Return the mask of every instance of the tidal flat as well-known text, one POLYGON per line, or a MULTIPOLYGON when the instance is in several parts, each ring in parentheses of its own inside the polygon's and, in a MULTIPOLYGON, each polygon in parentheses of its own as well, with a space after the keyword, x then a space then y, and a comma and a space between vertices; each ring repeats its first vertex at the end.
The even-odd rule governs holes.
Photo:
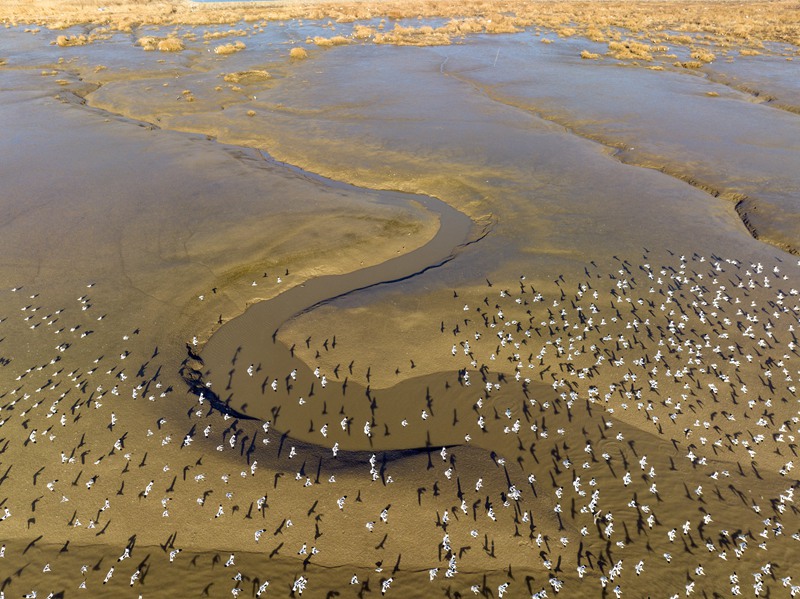
POLYGON ((107 3, 0 2, 0 258, 0 591, 7 597, 379 597, 663 597, 796 596, 800 591, 800 518, 795 507, 800 346, 800 142, 797 7, 786 3, 716 3, 712 12, 692 3, 515 3, 504 12, 476 3, 377 4, 107 3))

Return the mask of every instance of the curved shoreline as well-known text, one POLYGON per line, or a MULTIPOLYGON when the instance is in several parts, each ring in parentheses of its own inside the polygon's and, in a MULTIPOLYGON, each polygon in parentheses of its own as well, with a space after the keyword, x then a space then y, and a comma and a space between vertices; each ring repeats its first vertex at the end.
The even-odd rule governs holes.
MULTIPOLYGON (((476 234, 477 223, 444 202, 433 197, 393 191, 378 191, 379 202, 395 204, 416 202, 439 217, 440 226, 434 237, 423 246, 382 263, 343 274, 316 277, 292 288, 273 298, 253 304, 243 313, 227 322, 215 331, 197 355, 190 350, 181 373, 191 392, 198 396, 202 393, 217 409, 240 418, 253 418, 277 423, 282 406, 310 382, 307 397, 321 396, 326 398, 343 397, 347 391, 348 380, 331 380, 329 390, 323 391, 320 378, 312 373, 310 366, 294 356, 294 352, 277 339, 278 329, 290 319, 343 296, 379 285, 402 281, 447 263, 455 257, 460 249, 483 238, 489 232, 485 228, 476 234), (297 374, 291 380, 289 374, 293 371, 297 374)), ((373 421, 377 404, 370 389, 350 382, 350 395, 365 395, 370 400, 352 408, 349 400, 347 408, 360 423, 365 414, 373 421)), ((265 160, 292 170, 302 176, 339 190, 356 190, 362 188, 314 174, 297 167, 279 162, 260 151, 265 160)), ((307 424, 308 413, 284 415, 277 428, 292 438, 317 443, 296 428, 299 423, 307 424)), ((394 438, 391 449, 404 449, 426 445, 425 441, 414 434, 394 438)), ((431 377, 420 377, 399 384, 416 395, 423 384, 430 388, 431 377)), ((364 441, 341 449, 369 449, 372 445, 372 437, 363 437, 364 441), (370 447, 362 447, 368 438, 370 447)), ((327 401, 323 400, 322 415, 326 413, 327 401)), ((309 432, 315 432, 312 418, 309 432)), ((450 441, 455 442, 461 438, 460 434, 450 441)))

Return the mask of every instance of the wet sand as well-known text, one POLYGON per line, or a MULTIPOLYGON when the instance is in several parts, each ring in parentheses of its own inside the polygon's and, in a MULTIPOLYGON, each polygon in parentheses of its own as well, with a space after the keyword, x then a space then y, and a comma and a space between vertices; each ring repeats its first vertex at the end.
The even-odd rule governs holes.
POLYGON ((246 49, 223 57, 182 29, 187 48, 178 54, 146 52, 124 33, 77 47, 49 46, 57 33, 13 28, 0 37, 2 126, 13 134, 0 141, 3 214, 0 307, 0 586, 7 596, 378 596, 652 596, 796 595, 800 529, 796 511, 798 263, 795 252, 796 116, 784 103, 758 103, 752 89, 780 91, 792 70, 779 51, 757 58, 772 67, 763 80, 744 63, 689 71, 662 59, 663 72, 620 59, 581 60, 591 41, 545 31, 470 37, 453 47, 400 48, 364 43, 313 49, 307 61, 289 60, 288 49, 331 29, 325 22, 289 21, 214 40, 246 39, 246 49))

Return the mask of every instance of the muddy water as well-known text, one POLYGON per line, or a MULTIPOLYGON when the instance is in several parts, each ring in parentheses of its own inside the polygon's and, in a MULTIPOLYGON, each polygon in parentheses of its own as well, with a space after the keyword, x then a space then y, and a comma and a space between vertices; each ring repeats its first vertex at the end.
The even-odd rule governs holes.
POLYGON ((341 261, 328 272, 364 266, 424 244, 439 226, 436 218, 419 203, 406 203, 405 207, 388 205, 371 192, 331 188, 268 161, 258 152, 215 144, 203 136, 174 134, 87 108, 50 77, 42 77, 37 71, 9 70, 3 73, 3 163, 3 262, 8 284, 36 281, 42 286, 57 289, 63 276, 76 281, 102 283, 116 304, 124 305, 131 319, 165 324, 163 331, 180 345, 194 334, 202 335, 215 326, 218 316, 226 320, 242 311, 254 297, 268 297, 282 290, 275 277, 291 264, 293 272, 283 287, 315 274, 325 274, 327 268, 309 257, 336 249, 341 261), (293 235, 306 229, 308 236, 299 247, 286 230, 293 235), (386 246, 375 245, 375 235, 385 240, 395 239, 386 246), (250 284, 258 276, 259 287, 250 284), (260 278, 268 270, 270 279, 260 278))
MULTIPOLYGON (((591 147, 570 138, 576 134, 599 142, 617 153, 618 159, 661 171, 714 195, 722 194, 752 234, 784 248, 792 248, 797 232, 792 206, 796 182, 796 115, 758 103, 757 96, 713 83, 705 78, 735 73, 751 81, 754 76, 751 57, 770 63, 764 70, 763 87, 773 90, 781 78, 790 85, 795 65, 779 56, 747 57, 747 60, 711 64, 702 71, 676 69, 662 59, 660 72, 630 67, 608 58, 602 61, 579 60, 580 50, 593 44, 578 40, 542 45, 539 38, 526 34, 470 39, 468 44, 443 48, 409 49, 365 47, 311 48, 312 59, 306 63, 287 63, 265 39, 282 44, 293 38, 293 27, 275 27, 247 38, 248 49, 227 58, 197 56, 190 71, 158 89, 158 79, 111 82, 90 96, 90 102, 181 130, 205 131, 233 141, 268 147, 273 154, 332 176, 369 185, 410 191, 427 191, 442 198, 447 186, 460 186, 447 200, 477 214, 498 207, 481 201, 502 185, 522 184, 528 190, 568 177, 555 173, 551 163, 568 154, 575 165, 585 162, 578 154, 591 147), (263 84, 242 85, 234 92, 220 77, 226 72, 265 68, 274 78, 263 84), (176 86, 192 91, 194 103, 176 101, 176 86), (401 176, 398 167, 414 173, 413 177, 401 176), (522 170, 526 160, 540 166, 522 170)), ((305 23, 306 35, 331 34, 305 23)), ((525 188, 506 195, 504 203, 525 193, 525 188)), ((552 190, 537 195, 537 203, 544 204, 552 190)))
MULTIPOLYGON (((366 319, 379 326, 363 326, 330 309, 317 310, 302 317, 312 330, 331 318, 331 330, 346 330, 362 353, 374 344, 394 347, 401 357, 429 343, 424 333, 404 325, 418 292, 426 297, 443 284, 456 287, 501 275, 516 277, 536 267, 538 283, 548 285, 564 272, 581 273, 588 257, 609 257, 655 247, 713 251, 747 248, 751 255, 773 253, 752 239, 752 235, 791 248, 795 236, 796 115, 757 104, 748 94, 709 82, 691 71, 672 69, 658 72, 622 65, 610 59, 598 62, 580 60, 581 40, 546 45, 530 34, 473 38, 461 46, 418 49, 353 45, 328 49, 310 47, 311 59, 295 63, 279 53, 286 42, 326 31, 308 25, 268 28, 246 37, 247 49, 226 58, 188 48, 191 69, 169 76, 113 79, 101 72, 91 78, 102 85, 88 96, 88 103, 171 128, 209 133, 224 141, 266 148, 279 158, 336 179, 371 187, 431 194, 475 218, 491 215, 497 225, 479 247, 468 247, 444 267, 385 290, 371 290, 337 301, 338 306, 365 306, 381 297, 392 297, 366 319), (224 83, 223 74, 262 68, 272 75, 267 81, 235 85, 224 83), (402 339, 392 339, 395 330, 406 331, 402 339)), ((386 386, 403 360, 395 359, 377 367, 386 386)), ((288 333, 282 337, 311 363, 317 356, 304 354, 304 335, 291 339, 288 333)), ((222 397, 257 410, 232 387, 222 397)), ((443 363, 435 358, 415 365, 431 375, 443 363)), ((279 318, 265 327, 269 337, 279 326, 279 318)), ((277 368, 263 374, 276 377, 288 374, 277 368)), ((297 302, 303 308, 321 297, 297 302)), ((253 354, 254 364, 265 359, 253 354)))
MULTIPOLYGON (((312 442, 320 442, 312 423, 311 430, 304 432, 309 413, 330 402, 334 414, 348 406, 344 419, 361 423, 374 421, 377 400, 362 386, 354 383, 348 392, 346 383, 326 392, 326 381, 317 374, 315 381, 309 366, 294 357, 293 351, 276 340, 280 326, 292 318, 342 296, 381 284, 397 283, 448 263, 463 246, 477 242, 484 233, 475 230, 478 226, 466 216, 434 198, 383 191, 378 201, 395 206, 418 202, 439 217, 439 228, 435 236, 424 246, 374 266, 359 269, 347 274, 316 277, 283 293, 268 301, 258 303, 217 331, 202 350, 203 372, 201 379, 193 381, 197 394, 214 392, 236 413, 269 421, 293 437, 312 442), (367 397, 368 402, 352 402, 349 397, 367 397), (301 408, 305 401, 301 395, 305 395, 314 407, 301 408), (286 409, 299 401, 301 409, 286 409)), ((341 443, 343 450, 378 448, 400 449, 424 445, 426 437, 430 445, 430 431, 425 430, 412 435, 397 435, 390 441, 385 434, 377 444, 368 436, 356 436, 341 443)), ((420 397, 420 389, 441 383, 440 376, 423 382, 417 381, 394 390, 393 396, 420 397)), ((463 439, 464 431, 452 430, 443 440, 437 435, 436 443, 453 444, 463 439)), ((314 177, 317 181, 345 192, 358 190, 350 186, 314 177)), ((452 405, 464 402, 449 398, 452 405)), ((335 348, 335 337, 330 343, 335 348)))
MULTIPOLYGON (((653 98, 638 87, 666 75, 662 92, 694 109, 723 98, 731 119, 746 119, 755 104, 735 93, 711 99, 694 75, 604 70, 574 103, 566 91, 604 65, 577 61, 578 42, 542 45, 533 37, 472 39, 461 48, 382 48, 357 46, 313 51, 308 62, 290 63, 285 51, 313 28, 289 26, 247 38, 248 49, 224 59, 198 41, 177 57, 144 53, 124 35, 88 48, 59 49, 0 36, 2 91, 2 137, 3 279, 25 291, 1 290, 3 378, 3 459, 14 463, 2 489, 13 517, 2 524, 15 589, 62 592, 86 580, 97 597, 142 593, 128 578, 146 562, 148 593, 158 596, 229 592, 235 570, 221 567, 231 553, 249 585, 268 574, 275 596, 286 596, 299 575, 309 576, 309 595, 359 593, 352 576, 376 589, 392 575, 398 597, 461 596, 510 584, 509 596, 527 596, 564 579, 568 596, 596 597, 609 564, 625 559, 625 572, 614 580, 630 596, 647 596, 657 583, 666 593, 719 592, 737 571, 742 580, 772 563, 771 592, 796 561, 796 541, 763 523, 766 517, 796 533, 796 520, 778 496, 795 483, 784 464, 794 458, 797 260, 752 237, 731 205, 671 175, 621 162, 616 148, 649 141, 661 159, 700 147, 723 173, 725 144, 701 144, 689 126, 672 135, 667 120, 648 128, 639 105, 613 111, 592 95, 608 77, 636 98, 653 98), (224 325, 201 352, 213 392, 242 411, 269 418, 274 428, 208 411, 176 375, 189 341, 204 335, 257 300, 270 298, 224 325), (572 114, 568 126, 532 108, 530 85, 538 81, 572 114), (135 534, 139 544, 109 585, 102 584, 107 565, 85 573, 79 567, 122 552, 135 534), (235 90, 221 75, 251 68, 267 69, 273 78, 235 90), (502 64, 513 39, 531 48, 515 82, 502 64), (265 160, 258 149, 360 188, 336 185, 265 160), (487 237, 460 249, 469 223, 460 213, 493 225, 487 237), (114 505, 103 538, 87 526, 105 497, 114 505), (393 274, 375 266, 417 249, 422 260, 393 274), (586 110, 586 124, 620 136, 602 142, 580 131, 575 114, 586 110), (451 256, 451 260, 399 282, 338 294, 377 280, 400 278, 451 256), (448 579, 444 532, 457 549, 458 576, 448 579), (54 319, 71 346, 61 353, 42 313, 54 319), (739 528, 751 544, 742 559, 733 559, 739 528), (45 410, 68 387, 69 405, 55 405, 58 426, 45 410), (30 485, 43 463, 39 481, 60 481, 51 494, 30 485), (109 113, 69 101, 72 89, 109 113), (323 299, 338 296, 286 322, 285 318, 323 299), (428 193, 459 211, 412 196, 428 193), (40 575, 46 563, 59 570, 54 579, 40 575), (269 507, 260 513, 254 502, 269 494, 269 507), (544 76, 557 63, 565 79, 544 76), (597 403, 586 401, 594 385, 600 387, 597 403), (51 361, 60 355, 71 380, 51 361), (124 395, 97 397, 117 385, 124 395), (302 558, 304 543, 321 553, 302 558), (111 449, 122 436, 127 454, 111 449), (403 190, 387 196, 368 187, 403 190), (169 557, 170 542, 186 553, 169 557), (353 278, 322 278, 353 270, 353 278), (596 489, 602 503, 587 506, 596 489), (642 577, 632 567, 647 560, 642 577)), ((756 118, 783 142, 779 129, 760 111, 756 118)), ((787 189, 793 177, 788 168, 778 179, 787 189)))
MULTIPOLYGON (((506 41, 486 42, 486 50, 495 45, 501 58, 491 63, 459 48, 451 52, 446 72, 474 85, 496 101, 513 105, 568 127, 572 131, 618 149, 621 161, 658 169, 707 191, 729 198, 732 203, 746 200, 737 210, 756 236, 794 251, 800 232, 795 208, 798 188, 800 123, 797 115, 758 101, 758 87, 754 84, 753 94, 716 84, 703 73, 694 75, 672 68, 660 72, 627 67, 607 58, 596 64, 566 53, 557 61, 538 60, 541 51, 511 37, 506 41), (562 74, 565 62, 574 76, 567 82, 562 74)), ((798 67, 774 55, 763 75, 763 88, 775 89, 780 72, 788 85, 798 67)), ((753 66, 749 60, 741 64, 715 63, 705 68, 712 78, 719 72, 741 72, 744 78, 753 78, 753 66)))

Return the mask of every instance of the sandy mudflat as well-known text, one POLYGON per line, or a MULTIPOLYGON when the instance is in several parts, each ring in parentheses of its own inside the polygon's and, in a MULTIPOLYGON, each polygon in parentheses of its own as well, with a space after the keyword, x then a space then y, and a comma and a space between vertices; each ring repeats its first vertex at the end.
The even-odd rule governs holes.
POLYGON ((800 521, 796 505, 800 344, 798 21, 796 3, 507 3, 436 2, 378 3, 0 3, 0 353, 0 592, 5 597, 664 597, 792 597, 800 594, 800 521))

